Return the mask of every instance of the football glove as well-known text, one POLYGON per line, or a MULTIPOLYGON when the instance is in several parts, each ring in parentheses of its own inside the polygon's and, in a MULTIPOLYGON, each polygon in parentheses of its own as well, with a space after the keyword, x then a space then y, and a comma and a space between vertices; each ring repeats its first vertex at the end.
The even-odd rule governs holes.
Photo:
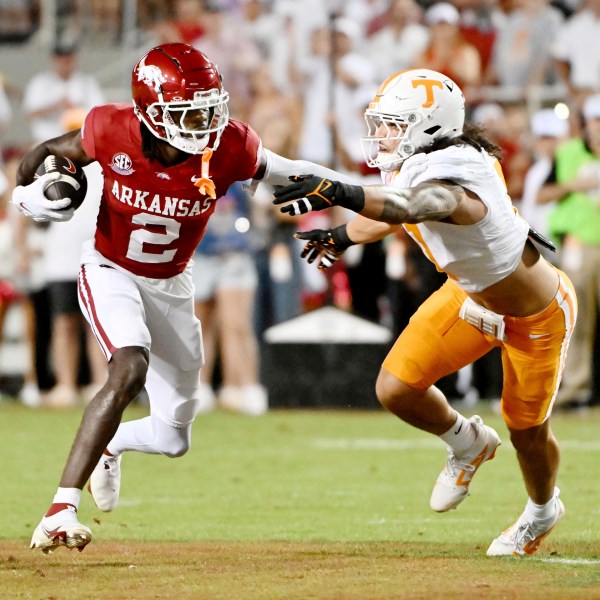
POLYGON ((345 224, 336 228, 328 230, 322 230, 318 229, 305 232, 298 232, 293 236, 298 239, 306 240, 307 242, 301 253, 301 257, 311 264, 319 258, 318 269, 330 269, 347 248, 354 244, 348 236, 345 224))
POLYGON ((50 221, 62 222, 70 220, 73 216, 75 211, 67 208, 71 202, 70 198, 65 198, 58 200, 50 200, 44 195, 44 191, 47 186, 56 181, 61 177, 60 173, 56 172, 43 175, 36 179, 31 184, 24 186, 18 186, 14 188, 11 201, 21 212, 39 222, 50 221))
POLYGON ((290 176, 291 183, 285 186, 276 186, 274 193, 274 205, 286 204, 279 209, 283 213, 288 213, 294 216, 305 214, 311 211, 320 211, 336 205, 344 207, 359 213, 364 207, 364 192, 361 186, 349 185, 312 175, 290 176))

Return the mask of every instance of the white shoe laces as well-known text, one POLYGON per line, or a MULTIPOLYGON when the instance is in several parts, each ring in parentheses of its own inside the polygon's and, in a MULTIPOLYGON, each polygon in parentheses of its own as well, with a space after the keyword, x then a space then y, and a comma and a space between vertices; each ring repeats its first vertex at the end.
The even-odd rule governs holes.
POLYGON ((448 451, 448 456, 446 468, 447 473, 451 477, 456 477, 457 470, 463 471, 467 471, 471 472, 475 471, 475 466, 467 462, 461 462, 450 448, 448 451))
POLYGON ((526 543, 535 539, 535 536, 532 530, 534 524, 527 522, 523 522, 518 528, 515 534, 514 547, 515 550, 518 550, 523 547, 526 543))

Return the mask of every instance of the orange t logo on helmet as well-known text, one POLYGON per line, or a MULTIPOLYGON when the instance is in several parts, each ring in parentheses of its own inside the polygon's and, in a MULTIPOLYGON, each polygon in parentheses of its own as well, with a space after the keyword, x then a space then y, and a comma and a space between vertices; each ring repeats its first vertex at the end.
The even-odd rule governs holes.
POLYGON ((412 82, 412 87, 415 88, 421 85, 425 87, 426 91, 426 100, 421 107, 428 108, 432 106, 434 101, 433 87, 443 88, 442 82, 436 80, 420 79, 414 79, 412 82))

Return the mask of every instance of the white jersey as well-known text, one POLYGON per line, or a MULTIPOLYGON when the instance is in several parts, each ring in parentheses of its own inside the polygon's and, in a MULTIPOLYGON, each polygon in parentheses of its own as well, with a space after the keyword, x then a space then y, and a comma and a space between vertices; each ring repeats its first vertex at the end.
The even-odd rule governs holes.
POLYGON ((487 214, 480 222, 470 225, 458 225, 436 221, 429 221, 417 224, 403 224, 406 230, 440 271, 444 272, 467 292, 479 292, 503 279, 514 271, 519 263, 529 230, 527 222, 517 214, 510 200, 499 163, 493 156, 469 146, 454 146, 427 154, 421 153, 409 157, 402 165, 400 171, 382 173, 384 184, 404 188, 413 187, 426 181, 440 179, 450 180, 476 194, 487 206, 487 214))

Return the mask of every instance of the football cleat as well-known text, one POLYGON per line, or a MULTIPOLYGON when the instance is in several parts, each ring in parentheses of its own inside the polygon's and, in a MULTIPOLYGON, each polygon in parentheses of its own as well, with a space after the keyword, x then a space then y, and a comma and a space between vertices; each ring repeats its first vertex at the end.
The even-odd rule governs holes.
POLYGON ((476 434, 475 442, 463 455, 457 456, 450 448, 446 465, 436 481, 430 500, 430 507, 437 512, 445 512, 456 508, 469 494, 469 486, 476 472, 483 463, 494 458, 497 447, 501 444, 498 434, 491 427, 484 425, 481 418, 476 415, 468 419, 476 434))
POLYGON ((122 455, 115 457, 103 454, 100 460, 91 475, 88 486, 88 490, 91 494, 97 507, 104 512, 110 512, 117 506, 119 498, 121 473, 120 466, 122 455))
POLYGON ((92 533, 90 529, 80 523, 77 518, 77 511, 75 507, 67 503, 63 509, 50 516, 44 516, 34 532, 30 544, 31 549, 41 549, 44 554, 50 554, 60 546, 64 546, 69 549, 77 548, 80 552, 89 544, 92 538, 92 533))
POLYGON ((487 556, 521 556, 534 554, 538 549, 542 541, 546 538, 563 516, 565 512, 565 508, 562 502, 558 497, 559 493, 559 489, 555 488, 554 498, 555 504, 555 511, 551 518, 536 522, 527 520, 523 513, 516 522, 493 541, 487 551, 487 556))

